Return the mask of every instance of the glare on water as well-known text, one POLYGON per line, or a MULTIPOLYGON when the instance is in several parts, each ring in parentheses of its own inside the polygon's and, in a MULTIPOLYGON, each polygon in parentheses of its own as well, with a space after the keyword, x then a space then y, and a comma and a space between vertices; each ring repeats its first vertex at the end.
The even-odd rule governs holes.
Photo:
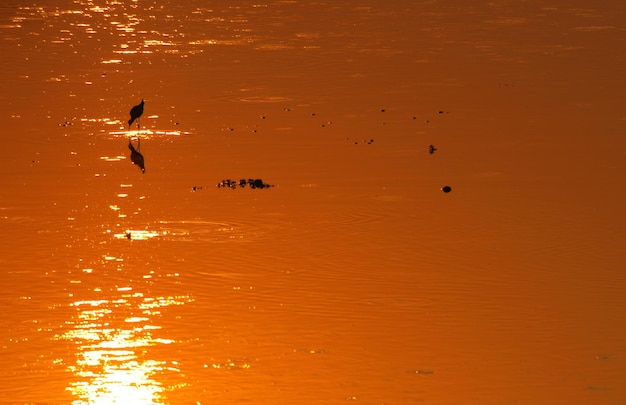
POLYGON ((133 293, 131 288, 122 287, 117 290, 122 293, 118 299, 112 301, 106 300, 76 301, 70 305, 78 310, 75 321, 66 323, 66 327, 72 328, 57 338, 71 341, 78 345, 76 363, 68 367, 69 371, 76 375, 78 380, 72 382, 69 387, 75 397, 85 399, 73 403, 151 403, 164 401, 161 395, 163 388, 153 375, 168 370, 178 371, 166 362, 143 358, 146 348, 160 344, 171 344, 171 340, 155 337, 161 327, 153 324, 151 317, 158 313, 160 308, 170 305, 181 305, 188 297, 167 297, 147 298, 141 293, 133 293), (131 307, 134 303, 140 315, 112 322, 111 315, 121 307, 131 307))

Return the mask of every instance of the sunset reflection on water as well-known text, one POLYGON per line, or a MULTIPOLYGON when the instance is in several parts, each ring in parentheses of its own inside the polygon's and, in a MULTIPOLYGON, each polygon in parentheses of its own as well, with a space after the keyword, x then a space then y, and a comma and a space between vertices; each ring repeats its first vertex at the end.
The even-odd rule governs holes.
MULTIPOLYGON (((163 393, 170 388, 162 378, 169 373, 180 373, 174 361, 158 360, 150 356, 151 347, 176 344, 174 340, 158 337, 162 328, 158 323, 158 317, 165 306, 182 305, 191 301, 188 296, 147 297, 142 293, 133 291, 132 287, 121 287, 116 289, 120 296, 114 299, 108 299, 76 301, 69 305, 77 310, 75 319, 66 322, 67 331, 55 339, 72 341, 76 350, 74 364, 68 364, 67 370, 73 374, 74 378, 68 388, 76 399, 73 404, 106 404, 117 403, 148 404, 159 403, 164 400, 163 393)), ((97 296, 103 291, 95 291, 97 296)))

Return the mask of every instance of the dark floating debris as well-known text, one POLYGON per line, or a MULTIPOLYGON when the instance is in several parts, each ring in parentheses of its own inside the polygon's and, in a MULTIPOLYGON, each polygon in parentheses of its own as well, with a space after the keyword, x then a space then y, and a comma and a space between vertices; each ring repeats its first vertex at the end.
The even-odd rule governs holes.
MULTIPOLYGON (((250 179, 240 179, 238 182, 237 180, 225 179, 216 185, 219 188, 229 188, 233 189, 240 188, 244 188, 248 186, 253 189, 262 189, 267 188, 274 187, 274 185, 264 183, 262 179, 254 179, 248 178, 250 179)), ((194 192, 196 189, 194 186, 194 192)))
POLYGON ((449 193, 452 189, 451 187, 446 185, 447 186, 442 187, 441 190, 445 193, 449 193))
POLYGON ((437 149, 434 145, 430 144, 432 145, 429 145, 429 152, 430 154, 434 154, 437 149))
MULTIPOLYGON (((353 143, 354 145, 365 144, 369 145, 373 143, 374 141, 374 139, 362 139, 361 141, 357 140, 353 141, 353 143)), ((346 141, 351 141, 349 137, 345 137, 346 141)))

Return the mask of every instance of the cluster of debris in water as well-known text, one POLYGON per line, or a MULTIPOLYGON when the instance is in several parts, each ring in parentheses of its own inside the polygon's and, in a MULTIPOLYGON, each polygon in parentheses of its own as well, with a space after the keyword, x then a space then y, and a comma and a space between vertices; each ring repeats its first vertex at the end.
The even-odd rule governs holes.
POLYGON ((261 189, 273 187, 274 186, 270 184, 264 183, 262 179, 248 179, 240 179, 238 182, 237 180, 225 179, 216 185, 219 188, 230 188, 234 189, 238 187, 240 188, 244 188, 248 186, 253 189, 261 189))

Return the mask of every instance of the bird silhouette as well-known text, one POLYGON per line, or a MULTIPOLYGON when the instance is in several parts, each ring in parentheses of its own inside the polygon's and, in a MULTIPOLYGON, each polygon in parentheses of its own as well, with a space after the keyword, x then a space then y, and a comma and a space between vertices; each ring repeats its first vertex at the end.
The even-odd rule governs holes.
POLYGON ((132 124, 136 119, 137 121, 137 126, 139 130, 139 122, 140 124, 139 117, 143 114, 144 106, 144 100, 142 99, 140 104, 137 105, 131 108, 130 113, 131 118, 128 121, 129 127, 129 131, 130 129, 132 124))
POLYGON ((135 149, 129 137, 129 141, 128 148, 130 149, 131 153, 130 158, 132 163, 136 165, 141 169, 142 173, 145 173, 145 168, 144 159, 143 155, 139 152, 140 148, 140 140, 138 137, 138 145, 137 149, 135 149))

